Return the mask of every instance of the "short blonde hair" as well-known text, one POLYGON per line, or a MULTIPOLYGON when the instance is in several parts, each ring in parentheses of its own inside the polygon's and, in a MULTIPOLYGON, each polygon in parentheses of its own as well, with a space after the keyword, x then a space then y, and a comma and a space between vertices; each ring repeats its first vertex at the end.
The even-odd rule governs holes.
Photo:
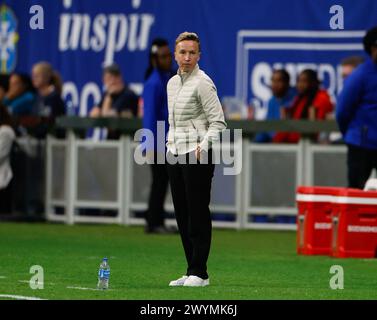
POLYGON ((201 50, 200 41, 198 35, 195 33, 186 31, 178 35, 177 39, 176 37, 175 45, 183 41, 190 40, 194 41, 198 43, 199 53, 201 50))
POLYGON ((33 65, 33 69, 37 70, 42 73, 43 77, 45 78, 48 83, 54 85, 55 88, 57 92, 58 92, 60 96, 62 93, 63 86, 63 82, 61 77, 59 73, 53 69, 52 65, 48 62, 44 61, 42 61, 33 65))

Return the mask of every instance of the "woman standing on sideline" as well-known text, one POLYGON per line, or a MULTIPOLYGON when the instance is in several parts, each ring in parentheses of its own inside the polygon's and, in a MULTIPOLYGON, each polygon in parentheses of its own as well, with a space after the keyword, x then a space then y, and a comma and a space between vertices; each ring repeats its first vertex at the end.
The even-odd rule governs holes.
POLYGON ((169 117, 169 129, 167 143, 168 172, 176 218, 188 266, 185 275, 178 279, 170 282, 169 286, 182 286, 199 287, 209 285, 209 277, 207 273, 207 261, 210 250, 212 225, 209 207, 212 179, 215 167, 212 160, 211 142, 219 139, 219 135, 226 127, 224 115, 217 93, 216 87, 210 78, 201 70, 197 64, 200 58, 200 40, 195 33, 184 32, 177 37, 175 45, 175 59, 179 68, 177 73, 167 84, 169 117))

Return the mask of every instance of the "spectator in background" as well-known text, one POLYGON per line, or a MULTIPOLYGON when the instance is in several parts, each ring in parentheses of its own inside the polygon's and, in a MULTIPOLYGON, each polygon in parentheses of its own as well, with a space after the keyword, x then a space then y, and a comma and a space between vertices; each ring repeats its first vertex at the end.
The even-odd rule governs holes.
POLYGON ((4 98, 6 94, 9 89, 9 75, 5 74, 0 74, 0 102, 3 101, 4 98))
MULTIPOLYGON (((333 104, 326 90, 320 88, 320 83, 316 71, 307 68, 306 70, 302 71, 298 77, 296 88, 297 90, 297 95, 294 99, 290 107, 282 110, 282 119, 298 119, 319 120, 323 120, 333 109, 333 104)), ((300 134, 292 132, 292 133, 283 132, 275 135, 273 142, 284 142, 297 143, 300 139, 300 134)))
MULTIPOLYGON (((266 120, 277 120, 281 119, 282 110, 290 106, 293 99, 296 93, 294 89, 290 87, 290 76, 288 72, 284 69, 274 70, 271 79, 271 86, 272 96, 268 102, 268 108, 266 120)), ((271 142, 274 136, 274 132, 264 132, 256 134, 254 141, 260 143, 271 142)))
POLYGON ((45 62, 41 62, 34 65, 32 69, 32 79, 34 87, 37 89, 37 93, 36 114, 40 116, 48 118, 53 120, 57 117, 65 114, 65 105, 61 97, 62 93, 62 81, 60 76, 52 67, 49 63, 45 62))
POLYGON ((347 159, 348 171, 348 185, 352 188, 363 188, 373 169, 377 169, 377 27, 368 30, 363 40, 364 49, 369 56, 367 60, 353 71, 346 79, 342 90, 338 98, 338 103, 336 111, 336 118, 341 132, 348 149, 347 159))
MULTIPOLYGON (((93 118, 102 117, 121 117, 130 118, 137 117, 138 111, 138 97, 125 83, 122 76, 121 71, 118 65, 113 64, 104 68, 103 73, 103 83, 105 88, 105 92, 99 104, 91 109, 89 116, 93 118)), ((120 135, 120 131, 118 130, 107 129, 106 132, 107 139, 119 139, 120 135)))
MULTIPOLYGON (((365 58, 361 56, 350 56, 341 60, 340 64, 341 68, 341 74, 343 81, 352 73, 355 68, 364 62, 365 58)), ((330 143, 335 144, 342 144, 343 142, 342 136, 340 132, 330 132, 328 136, 328 139, 330 143)), ((329 115, 329 119, 335 119, 335 112, 334 112, 329 115)))
POLYGON ((169 128, 168 123, 168 117, 167 94, 166 88, 169 80, 173 75, 172 66, 172 55, 167 41, 163 39, 155 39, 152 43, 150 50, 149 66, 145 74, 145 81, 143 95, 144 114, 143 119, 143 128, 148 129, 153 132, 154 138, 153 145, 146 145, 147 156, 154 161, 150 166, 152 175, 152 180, 148 203, 148 208, 145 215, 146 221, 146 233, 152 233, 163 234, 175 231, 167 228, 164 224, 164 205, 169 180, 167 170, 165 163, 158 163, 159 158, 164 159, 166 154, 165 139, 169 128), (161 147, 157 144, 157 121, 164 121, 164 128, 162 133, 166 135, 159 138, 163 143, 161 147))
POLYGON ((125 83, 122 76, 121 71, 118 65, 113 64, 104 68, 103 73, 103 83, 105 88, 105 92, 98 106, 93 107, 90 113, 90 117, 107 117, 120 116, 130 118, 137 116, 138 106, 138 97, 125 83))
MULTIPOLYGON (((35 135, 40 138, 44 138, 49 130, 49 126, 55 123, 56 118, 65 114, 66 112, 64 103, 62 99, 62 90, 63 84, 60 76, 48 62, 39 62, 32 67, 32 78, 33 84, 37 91, 37 99, 35 107, 35 114, 47 120, 47 122, 42 122, 35 130, 35 135)), ((66 132, 62 129, 56 129, 55 132, 56 137, 60 138, 64 138, 66 132)))
POLYGON ((355 68, 364 62, 365 58, 361 56, 350 56, 341 60, 341 64, 340 62, 341 68, 341 75, 344 80, 352 73, 355 68))
POLYGON ((12 127, 12 122, 11 117, 7 109, 4 105, 0 103, 0 213, 11 213, 11 187, 12 183, 11 183, 13 175, 11 166, 10 165, 10 157, 12 146, 16 136, 14 131, 12 127))
POLYGON ((17 117, 22 116, 31 115, 33 112, 35 101, 35 89, 34 89, 30 78, 27 74, 19 73, 12 73, 9 79, 9 88, 5 95, 3 99, 3 104, 7 106, 9 111, 12 115, 17 117))

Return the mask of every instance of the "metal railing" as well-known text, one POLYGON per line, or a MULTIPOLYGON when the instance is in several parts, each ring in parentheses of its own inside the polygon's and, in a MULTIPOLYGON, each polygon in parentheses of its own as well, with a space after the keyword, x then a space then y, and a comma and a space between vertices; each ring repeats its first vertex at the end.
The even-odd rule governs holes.
MULTIPOLYGON (((334 177, 334 185, 342 185, 345 180, 345 146, 319 145, 311 142, 310 136, 319 131, 325 132, 336 131, 336 123, 332 121, 228 121, 228 129, 243 129, 243 139, 224 146, 242 154, 242 172, 235 176, 225 176, 221 170, 223 164, 218 165, 213 181, 211 211, 214 215, 220 215, 223 219, 214 219, 213 223, 215 227, 235 228, 239 229, 246 228, 289 230, 296 230, 294 220, 296 215, 295 198, 296 185, 309 184, 328 178, 328 174, 322 175, 320 169, 323 156, 333 156, 332 165, 334 177), (249 137, 260 131, 298 131, 304 135, 299 144, 254 144, 249 137), (289 221, 282 221, 283 216, 289 221)), ((46 216, 49 221, 59 221, 71 224, 82 222, 91 223, 144 224, 144 219, 135 213, 146 210, 150 176, 148 165, 139 166, 134 160, 133 156, 137 143, 133 141, 133 133, 142 126, 140 120, 120 119, 94 119, 65 117, 57 120, 58 126, 67 129, 67 136, 65 140, 56 139, 50 134, 47 139, 46 194, 46 216), (98 126, 108 127, 122 131, 120 140, 94 142, 77 136, 77 132, 98 126), (83 215, 82 209, 114 210, 114 215, 109 216, 103 215, 83 215)), ((174 210, 169 194, 165 204, 166 211, 172 214, 174 210)), ((175 224, 175 220, 171 217, 166 224, 175 224)))

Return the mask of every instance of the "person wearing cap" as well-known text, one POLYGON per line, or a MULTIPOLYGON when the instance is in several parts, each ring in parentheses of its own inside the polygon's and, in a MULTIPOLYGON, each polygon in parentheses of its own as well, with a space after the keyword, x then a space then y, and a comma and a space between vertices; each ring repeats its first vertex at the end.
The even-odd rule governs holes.
POLYGON ((177 38, 175 44, 175 58, 179 68, 177 74, 169 80, 167 87, 169 116, 169 128, 167 142, 167 151, 168 172, 175 214, 186 258, 187 264, 186 274, 179 278, 170 282, 169 286, 201 287, 209 285, 209 276, 207 272, 207 260, 210 252, 212 224, 209 206, 211 194, 211 187, 215 166, 212 151, 212 143, 219 139, 221 132, 226 129, 226 124, 223 111, 217 94, 217 90, 213 82, 207 74, 199 68, 198 62, 201 54, 199 37, 195 33, 183 32, 177 38))
POLYGON ((91 109, 90 114, 91 117, 110 117, 114 116, 135 117, 137 116, 138 102, 138 97, 125 83, 122 76, 120 68, 117 64, 112 64, 105 67, 103 71, 103 83, 105 88, 105 92, 99 104, 91 109))
POLYGON ((357 67, 346 79, 342 90, 339 96, 336 111, 336 119, 344 140, 347 146, 348 186, 352 188, 356 188, 363 189, 373 169, 377 169, 377 26, 367 31, 363 39, 364 49, 369 56, 366 61, 357 67))
POLYGON ((168 182, 168 176, 165 161, 158 162, 159 154, 164 158, 166 152, 165 143, 160 146, 157 143, 158 139, 157 137, 158 133, 165 134, 159 141, 164 141, 168 128, 168 112, 166 87, 169 80, 173 75, 172 66, 172 55, 167 40, 160 38, 153 40, 150 50, 149 59, 149 65, 146 71, 145 76, 146 82, 144 83, 143 96, 143 128, 151 131, 154 137, 153 141, 145 141, 146 146, 147 155, 151 161, 150 165, 152 177, 148 202, 148 208, 145 214, 146 224, 145 233, 161 234, 176 233, 176 229, 165 226, 165 217, 164 204, 167 192, 168 182), (157 130, 157 124, 159 120, 164 124, 164 128, 161 132, 157 130))

